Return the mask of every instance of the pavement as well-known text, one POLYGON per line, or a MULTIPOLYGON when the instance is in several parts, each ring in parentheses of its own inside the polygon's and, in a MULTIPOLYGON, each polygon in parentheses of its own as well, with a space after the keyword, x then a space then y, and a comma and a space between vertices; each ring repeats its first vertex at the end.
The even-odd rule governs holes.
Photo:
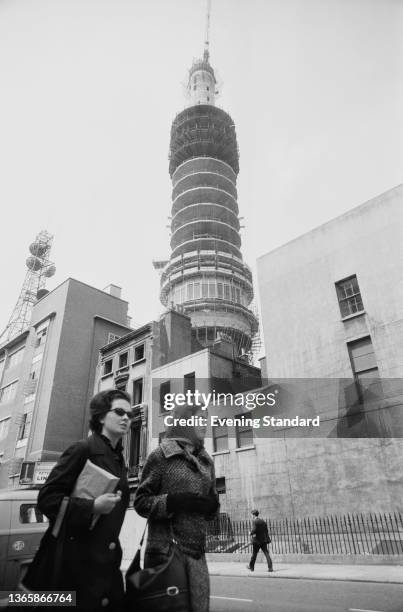
POLYGON ((268 579, 275 578, 344 581, 403 584, 403 566, 389 565, 348 565, 334 564, 282 563, 274 564, 274 570, 271 574, 267 570, 267 565, 262 563, 256 563, 254 572, 248 570, 245 562, 208 562, 209 572, 212 576, 260 577, 268 579))
MULTIPOLYGON (((274 572, 268 573, 266 564, 256 563, 254 572, 249 571, 246 567, 247 563, 238 561, 220 562, 208 562, 209 574, 213 576, 256 577, 270 579, 275 578, 290 579, 323 580, 380 583, 403 584, 403 566, 389 565, 346 565, 336 564, 280 563, 274 564, 274 572)), ((129 566, 130 560, 123 560, 121 569, 125 572, 129 566)))

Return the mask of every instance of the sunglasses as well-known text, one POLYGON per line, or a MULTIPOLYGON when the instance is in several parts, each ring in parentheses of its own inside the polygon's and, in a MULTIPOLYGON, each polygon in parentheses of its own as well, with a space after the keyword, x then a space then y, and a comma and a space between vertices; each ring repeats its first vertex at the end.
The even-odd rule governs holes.
POLYGON ((120 417, 127 416, 131 421, 134 417, 134 415, 132 411, 126 411, 125 409, 121 408, 117 407, 119 408, 113 408, 109 411, 113 412, 120 417))

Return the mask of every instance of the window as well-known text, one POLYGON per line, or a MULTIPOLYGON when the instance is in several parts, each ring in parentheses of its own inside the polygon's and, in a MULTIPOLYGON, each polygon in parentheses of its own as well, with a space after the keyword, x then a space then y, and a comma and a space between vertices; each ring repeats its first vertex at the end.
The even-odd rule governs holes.
POLYGON ((121 337, 122 336, 117 335, 113 333, 108 333, 107 344, 113 342, 121 337))
POLYGON ((160 413, 163 413, 165 410, 165 395, 169 393, 170 393, 171 388, 171 384, 169 380, 160 384, 160 413))
POLYGON ((18 381, 15 381, 10 384, 0 389, 0 403, 4 403, 12 401, 15 397, 17 388, 17 385, 18 381))
POLYGON ((368 374, 366 373, 376 372, 375 376, 377 376, 378 369, 372 343, 370 336, 356 341, 348 343, 348 347, 354 375, 359 377, 368 374))
POLYGON ((216 489, 218 494, 225 494, 226 492, 226 486, 225 477, 217 477, 216 480, 216 489))
POLYGON ((184 392, 185 394, 188 390, 192 393, 196 392, 195 391, 195 372, 190 372, 192 373, 185 374, 184 377, 184 392))
POLYGON ((207 328, 207 341, 211 342, 214 341, 215 341, 216 337, 214 328, 209 328, 211 327, 207 328))
POLYGON ((124 352, 126 353, 121 353, 119 356, 119 368, 122 368, 127 366, 128 364, 128 352, 124 352))
POLYGON ((107 375, 112 373, 113 365, 113 359, 109 359, 104 362, 103 371, 103 375, 107 375))
POLYGON ((0 440, 2 440, 6 438, 8 433, 10 422, 10 417, 7 417, 7 418, 0 420, 0 440))
POLYGON ((215 282, 209 282, 209 297, 212 298, 216 298, 216 286, 215 282))
POLYGON ((214 452, 218 452, 228 450, 228 430, 226 425, 221 425, 212 428, 213 448, 214 452))
POLYGON ((3 359, 0 359, 0 383, 1 381, 1 380, 5 364, 5 358, 1 358, 3 359))
POLYGON ((43 344, 45 343, 46 339, 47 331, 47 327, 37 331, 37 336, 35 342, 35 348, 37 348, 43 344))
POLYGON ((34 363, 32 363, 30 372, 29 377, 30 380, 36 380, 38 377, 40 372, 41 366, 41 361, 37 361, 34 363))
POLYGON ((6 364, 6 369, 8 369, 14 367, 20 363, 22 361, 25 348, 25 346, 24 346, 13 353, 9 355, 6 364))
POLYGON ((18 441, 22 440, 28 437, 32 418, 32 414, 33 413, 29 412, 22 415, 21 422, 19 426, 19 428, 17 438, 18 441))
POLYGON ((370 337, 366 337, 353 342, 348 343, 349 354, 354 377, 359 386, 358 391, 361 402, 363 398, 362 394, 364 390, 370 387, 372 393, 382 394, 382 389, 378 380, 373 380, 379 378, 379 374, 372 342, 370 337), (377 391, 375 387, 378 387, 377 391))
POLYGON ((48 518, 44 515, 42 513, 38 508, 36 504, 21 504, 20 509, 20 518, 19 516, 20 523, 26 524, 29 523, 48 523, 48 518))
POLYGON ((336 288, 341 314, 343 318, 358 312, 362 312, 364 308, 356 275, 340 281, 336 283, 336 288))
POLYGON ((140 459, 140 453, 141 431, 141 423, 136 423, 132 425, 130 435, 130 440, 129 463, 129 472, 131 476, 138 476, 138 467, 140 459))
POLYGON ((187 300, 193 300, 193 283, 189 283, 187 286, 187 300))
MULTIPOLYGON (((249 425, 236 425, 236 433, 237 447, 239 448, 253 446, 253 428, 249 425)), ((242 418, 242 415, 238 415, 237 418, 242 418)))
POLYGON ((142 403, 143 401, 143 378, 139 378, 139 379, 133 381, 133 405, 137 405, 142 403))
POLYGON ((139 344, 141 345, 135 346, 134 351, 134 361, 136 362, 141 360, 144 359, 145 355, 145 345, 143 344, 139 344))
POLYGON ((20 475, 20 483, 23 484, 30 484, 33 482, 36 462, 23 462, 21 466, 20 475))
POLYGON ((35 400, 36 394, 36 385, 33 392, 30 391, 32 390, 27 391, 27 394, 24 399, 24 405, 29 403, 35 400))

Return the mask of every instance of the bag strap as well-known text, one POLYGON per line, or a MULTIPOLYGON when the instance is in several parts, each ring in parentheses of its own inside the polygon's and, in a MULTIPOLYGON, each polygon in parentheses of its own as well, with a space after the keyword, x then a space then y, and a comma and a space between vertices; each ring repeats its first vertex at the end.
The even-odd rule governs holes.
MULTIPOLYGON (((149 519, 147 519, 142 536, 139 543, 137 550, 141 550, 143 545, 144 539, 148 526, 149 523, 149 519)), ((172 521, 170 519, 169 523, 170 527, 171 542, 176 545, 177 545, 177 541, 174 536, 172 521)))
POLYGON ((144 540, 145 535, 148 525, 148 519, 147 519, 142 536, 138 546, 138 550, 141 550, 144 540))
POLYGON ((53 570, 53 577, 52 584, 55 586, 52 588, 59 588, 59 583, 62 569, 63 559, 64 543, 66 527, 66 521, 63 524, 63 532, 62 537, 57 538, 56 545, 53 570))
POLYGON ((58 538, 58 537, 67 509, 70 498, 68 496, 64 496, 62 500, 54 526, 52 530, 52 536, 56 538, 58 538))
MULTIPOLYGON (((52 537, 58 538, 66 513, 70 498, 69 496, 64 496, 61 503, 54 525, 52 531, 52 537)), ((86 442, 86 457, 85 461, 89 460, 90 454, 90 447, 88 439, 84 442, 86 442)), ((81 471, 77 474, 77 478, 81 471)))
POLYGON ((63 553, 66 530, 66 522, 64 518, 70 501, 70 497, 64 497, 62 501, 56 521, 51 534, 56 538, 56 545, 54 553, 54 561, 52 571, 51 582, 50 584, 51 588, 55 589, 59 588, 59 584, 63 560, 63 553))
POLYGON ((171 543, 177 545, 177 541, 174 535, 173 528, 172 520, 170 520, 170 529, 171 543))

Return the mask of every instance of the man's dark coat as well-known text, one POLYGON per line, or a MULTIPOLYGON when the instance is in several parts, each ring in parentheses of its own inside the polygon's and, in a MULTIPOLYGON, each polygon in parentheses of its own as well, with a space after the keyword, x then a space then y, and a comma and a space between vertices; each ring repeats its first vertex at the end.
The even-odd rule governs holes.
MULTIPOLYGON (((107 438, 98 434, 94 434, 86 440, 81 441, 68 448, 62 455, 38 495, 38 508, 50 519, 50 526, 40 545, 45 548, 45 554, 54 547, 54 540, 51 533, 63 497, 71 494, 78 476, 88 459, 100 467, 121 478, 115 490, 122 490, 122 497, 110 514, 101 515, 92 530, 90 529, 93 517, 93 500, 75 498, 71 498, 65 517, 65 532, 62 562, 61 581, 58 586, 58 590, 77 590, 78 605, 77 609, 89 611, 102 610, 117 610, 123 595, 123 583, 120 568, 122 550, 118 539, 129 500, 129 491, 124 461, 121 452, 121 444, 114 450, 107 438)), ((33 567, 24 580, 26 587, 34 589, 45 589, 49 578, 33 567)))
POLYGON ((253 527, 251 533, 252 538, 253 542, 260 544, 267 544, 271 542, 271 539, 269 535, 266 521, 259 517, 256 517, 253 521, 253 527))

